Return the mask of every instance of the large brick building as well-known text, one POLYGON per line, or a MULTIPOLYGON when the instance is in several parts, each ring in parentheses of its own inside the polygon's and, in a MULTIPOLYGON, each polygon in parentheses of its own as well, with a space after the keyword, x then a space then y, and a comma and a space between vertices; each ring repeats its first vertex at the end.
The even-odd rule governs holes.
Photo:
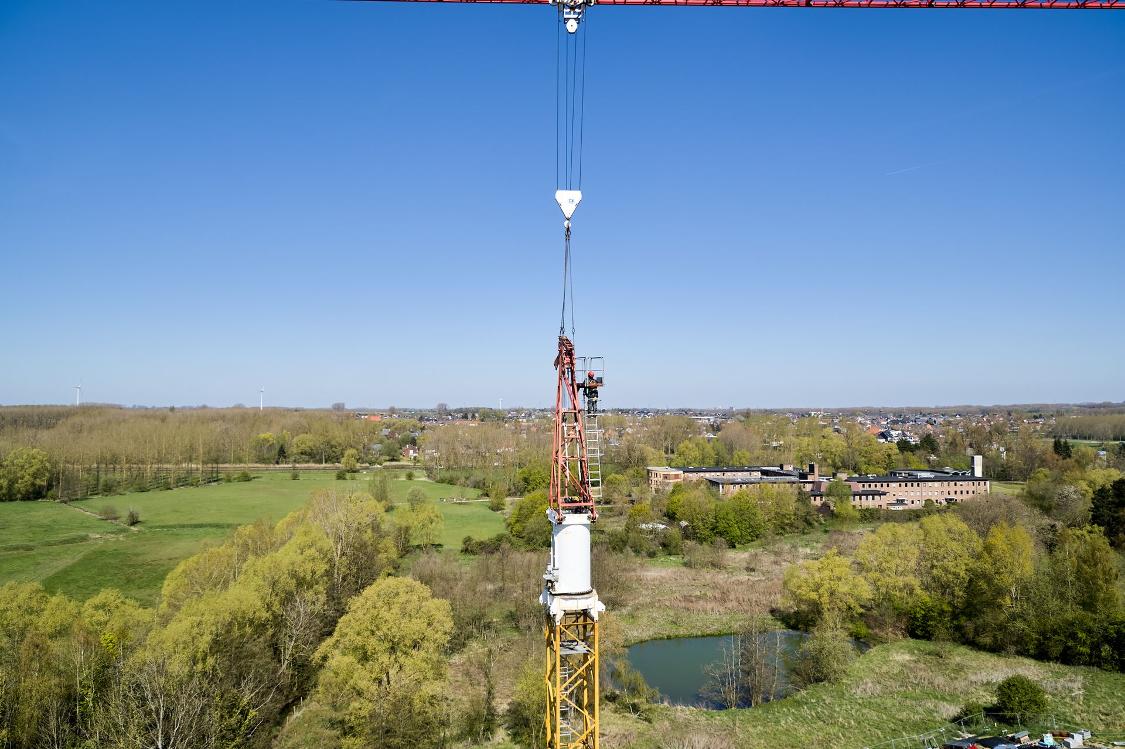
MULTIPOLYGON (((974 456, 972 471, 900 469, 881 475, 838 476, 852 487, 852 505, 858 509, 883 509, 896 510, 921 508, 929 501, 938 505, 951 504, 990 493, 990 481, 984 477, 981 456, 974 456)), ((804 471, 791 465, 765 466, 690 467, 678 468, 664 466, 648 468, 649 486, 654 491, 665 491, 683 482, 705 481, 722 496, 731 494, 745 487, 770 483, 794 484, 808 491, 814 505, 819 506, 825 502, 823 493, 830 478, 820 476, 816 464, 809 464, 804 471)))
MULTIPOLYGON (((990 493, 990 481, 983 477, 979 460, 974 460, 974 471, 924 470, 896 470, 884 475, 865 475, 848 477, 846 481, 851 485, 853 493, 852 505, 858 508, 873 507, 884 509, 919 509, 928 501, 939 505, 952 504, 990 493)), ((819 504, 824 500, 819 492, 813 492, 812 497, 814 504, 819 504)))

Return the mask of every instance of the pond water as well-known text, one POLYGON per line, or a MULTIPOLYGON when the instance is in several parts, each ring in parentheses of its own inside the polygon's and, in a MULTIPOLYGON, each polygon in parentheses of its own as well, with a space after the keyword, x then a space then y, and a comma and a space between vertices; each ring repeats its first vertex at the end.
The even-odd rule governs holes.
MULTIPOLYGON (((708 695, 709 668, 724 661, 735 646, 737 640, 732 636, 714 636, 647 641, 627 647, 627 660, 664 699, 671 704, 715 708, 723 707, 716 700, 708 695)), ((789 662, 806 634, 791 630, 782 630, 758 635, 758 642, 765 657, 778 670, 776 697, 782 696, 789 688, 789 662)))

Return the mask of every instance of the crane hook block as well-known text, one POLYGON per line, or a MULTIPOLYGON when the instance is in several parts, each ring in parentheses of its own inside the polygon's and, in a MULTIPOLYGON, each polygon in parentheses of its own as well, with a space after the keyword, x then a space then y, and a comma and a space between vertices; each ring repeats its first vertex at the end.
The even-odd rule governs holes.
POLYGON ((582 198, 582 194, 580 190, 557 190, 555 194, 555 198, 567 222, 569 222, 572 217, 582 198))

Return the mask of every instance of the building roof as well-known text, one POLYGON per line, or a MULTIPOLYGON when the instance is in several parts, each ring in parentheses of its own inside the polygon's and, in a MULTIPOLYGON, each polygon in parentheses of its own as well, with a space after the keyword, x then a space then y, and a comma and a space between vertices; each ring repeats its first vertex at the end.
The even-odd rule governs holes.
MULTIPOLYGON (((706 480, 711 483, 722 485, 751 485, 765 483, 795 483, 803 480, 793 473, 785 473, 784 475, 776 476, 766 476, 746 478, 718 477, 708 477, 706 480)), ((805 481, 811 481, 811 478, 805 481)))
POLYGON ((679 468, 682 472, 689 473, 720 472, 740 472, 763 471, 780 471, 781 469, 776 466, 688 466, 679 468))
POLYGON ((901 482, 966 481, 988 481, 987 478, 963 474, 943 474, 927 477, 904 475, 861 475, 848 477, 847 481, 856 483, 901 482))

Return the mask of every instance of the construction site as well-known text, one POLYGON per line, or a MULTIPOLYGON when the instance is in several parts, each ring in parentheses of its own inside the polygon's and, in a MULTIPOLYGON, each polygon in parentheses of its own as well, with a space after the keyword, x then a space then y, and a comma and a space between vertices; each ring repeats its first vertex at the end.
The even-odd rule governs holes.
MULTIPOLYGON (((923 296, 949 305, 941 259, 913 257, 867 297, 866 270, 815 301, 827 323, 780 359, 774 343, 796 329, 756 294, 776 277, 800 289, 817 271, 762 256, 738 273, 718 267, 690 301, 676 285, 710 235, 704 220, 676 254, 665 249, 642 262, 670 278, 642 331, 603 333, 635 283, 603 250, 632 229, 601 239, 582 222, 600 196, 585 149, 604 119, 588 102, 628 101, 657 92, 609 91, 614 76, 593 61, 617 39, 588 33, 599 13, 749 13, 942 14, 1125 15, 1125 0, 401 0, 323 0, 358 14, 408 18, 407 2, 473 6, 482 15, 513 5, 536 6, 554 30, 511 67, 554 70, 554 87, 532 106, 554 107, 554 136, 539 134, 544 165, 554 162, 553 222, 533 225, 542 241, 508 266, 521 269, 487 331, 466 313, 501 285, 458 299, 424 278, 465 275, 476 260, 452 255, 411 264, 409 249, 386 251, 405 270, 393 280, 350 258, 326 277, 335 230, 272 205, 254 220, 199 188, 201 211, 230 211, 229 226, 261 222, 262 247, 294 232, 310 249, 253 261, 198 251, 209 273, 299 280, 334 291, 304 309, 378 276, 377 290, 357 290, 340 359, 305 378, 310 393, 344 369, 369 328, 392 330, 399 348, 380 348, 381 397, 412 380, 486 384, 500 408, 440 403, 437 408, 270 406, 265 384, 228 410, 86 403, 98 384, 73 385, 74 405, 0 408, 0 500, 0 598, 0 749, 297 749, 694 749, 828 746, 837 749, 1074 749, 1125 745, 1125 444, 1084 408, 1003 407, 910 421, 911 433, 880 429, 854 413, 720 408, 725 379, 755 388, 756 362, 802 361, 778 377, 820 393, 876 364, 888 377, 895 356, 848 349, 848 376, 825 365, 843 335, 831 318, 875 298, 907 310, 923 296), (547 410, 512 405, 513 372, 536 371, 547 410), (711 337, 705 315, 713 309, 762 334, 711 337), (669 411, 614 399, 639 376, 669 411), (698 336, 667 341, 660 326, 691 307, 698 336), (407 360, 424 337, 430 349, 449 345, 444 371, 407 360), (617 349, 646 350, 650 358, 615 370, 617 349), (534 342, 512 337, 546 315, 553 322, 534 342), (553 393, 542 362, 527 351, 553 352, 553 393), (401 320, 402 288, 418 295, 401 320), (587 290, 630 289, 612 301, 587 290)), ((207 351, 206 331, 279 314, 263 291, 256 310, 220 308, 209 325, 176 327, 160 346, 207 351)), ((392 246, 399 230, 427 236, 448 219, 434 215, 422 195, 366 230, 392 246)), ((465 234, 501 233, 521 219, 487 215, 488 155, 472 154, 481 182, 452 188, 477 215, 465 234)), ((633 217, 659 225, 695 185, 653 185, 633 217)), ((218 372, 254 358, 278 380, 289 367, 253 342, 227 346, 218 372)), ((317 340, 329 325, 291 320, 259 334, 280 348, 317 340)), ((694 140, 770 139, 751 123, 714 120, 694 140)), ((316 174, 402 169, 444 181, 436 160, 395 166, 315 165, 316 174)), ((301 107, 367 95, 333 83, 323 69, 301 107)), ((973 111, 936 123, 871 123, 870 130, 977 127, 989 115, 973 111)), ((365 133, 353 141, 355 163, 408 146, 365 133)), ((714 210, 746 213, 746 235, 775 220, 735 195, 714 210)), ((370 194, 337 196, 354 214, 396 191, 377 174, 370 194)), ((650 179, 678 146, 672 137, 636 171, 650 179)), ((976 332, 928 354, 951 361, 979 343, 976 332)), ((743 48, 726 52, 735 66, 786 66, 743 48)), ((934 384, 955 370, 948 361, 930 376, 902 367, 900 380, 934 384)), ((213 154, 202 160, 234 186, 251 181, 213 154)), ((696 174, 744 168, 718 148, 696 174)), ((519 129, 484 106, 464 116, 496 128, 519 129)), ((390 55, 372 78, 399 76, 413 61, 390 55)), ((293 145, 255 122, 279 163, 293 145)), ((1087 88, 1120 84, 1120 70, 1100 70, 1084 80, 1087 88)), ((98 104, 71 105, 56 119, 77 125, 98 104)), ((910 59, 897 59, 884 72, 910 88, 910 59)), ((424 37, 433 13, 396 27, 394 45, 408 29, 424 37)), ((53 26, 28 14, 27 46, 53 26)), ((132 138, 159 143, 161 129, 138 124, 132 138)), ((884 178, 931 168, 937 160, 887 169, 884 178)), ((846 87, 848 60, 823 60, 841 76, 833 86, 846 87)), ((932 222, 955 222, 958 209, 941 206, 932 222)), ((990 200, 963 185, 974 212, 990 200)), ((136 293, 158 303, 157 277, 136 293)), ((161 95, 176 96, 175 76, 157 82, 161 95)), ((198 131, 220 130, 198 106, 198 131)), ((818 221, 817 196, 802 209, 809 224, 818 221)), ((1107 114, 1105 138, 1116 141, 1119 121, 1107 114)), ((941 327, 939 305, 918 327, 941 327)), ((287 165, 266 179, 290 186, 287 165)), ((633 169, 604 150, 608 168, 633 169)))

